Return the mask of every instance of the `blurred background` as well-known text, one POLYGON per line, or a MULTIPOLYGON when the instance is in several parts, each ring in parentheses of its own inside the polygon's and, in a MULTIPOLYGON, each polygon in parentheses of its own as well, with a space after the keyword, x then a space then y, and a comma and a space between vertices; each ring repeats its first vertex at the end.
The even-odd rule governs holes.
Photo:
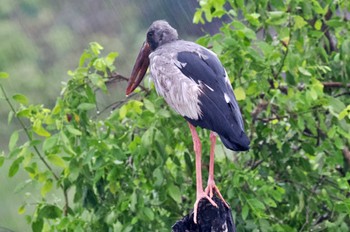
MULTIPOLYGON (((6 72, 10 74, 10 78, 2 81, 9 96, 15 93, 21 93, 27 96, 32 104, 44 103, 46 107, 52 107, 60 93, 62 82, 66 82, 69 78, 66 71, 75 69, 84 49, 88 47, 89 42, 96 41, 104 47, 105 54, 112 52, 118 52, 119 56, 116 61, 117 72, 125 76, 129 75, 134 61, 145 37, 146 30, 153 21, 159 19, 164 19, 177 29, 181 38, 189 40, 194 40, 200 36, 218 32, 220 22, 216 21, 205 25, 193 25, 192 20, 195 10, 199 6, 197 0, 103 0, 99 1, 93 0, 58 1, 52 0, 2 0, 0 8, 0 72, 6 72)), ((16 184, 27 179, 26 173, 19 173, 14 178, 8 179, 8 167, 5 162, 4 166, 0 169, 0 231, 10 231, 3 228, 10 229, 14 231, 31 231, 25 220, 24 216, 18 214, 18 209, 35 186, 30 185, 24 188, 16 184)), ((7 124, 7 117, 9 109, 5 101, 0 101, 0 151, 6 151, 11 132, 17 128, 15 123, 7 124)), ((114 91, 124 91, 124 86, 114 91)))

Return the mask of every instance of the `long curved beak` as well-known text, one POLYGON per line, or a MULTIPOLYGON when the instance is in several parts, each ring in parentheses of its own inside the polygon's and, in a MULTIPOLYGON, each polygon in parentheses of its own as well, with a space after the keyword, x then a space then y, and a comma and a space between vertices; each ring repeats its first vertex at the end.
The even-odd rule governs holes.
POLYGON ((126 91, 126 95, 128 95, 133 92, 140 83, 144 77, 147 70, 150 62, 149 57, 150 52, 151 54, 151 50, 149 44, 145 41, 138 55, 132 71, 130 79, 129 79, 126 91))

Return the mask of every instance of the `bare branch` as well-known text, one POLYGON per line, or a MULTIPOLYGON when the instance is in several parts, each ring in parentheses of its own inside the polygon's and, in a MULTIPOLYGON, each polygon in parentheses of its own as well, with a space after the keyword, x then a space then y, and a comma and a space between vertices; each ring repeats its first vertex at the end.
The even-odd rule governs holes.
POLYGON ((334 82, 322 82, 323 86, 326 88, 350 88, 350 83, 334 82))
MULTIPOLYGON (((108 82, 107 80, 106 84, 116 81, 114 80, 122 80, 127 82, 130 80, 126 77, 125 77, 122 75, 116 72, 111 72, 109 77, 108 78, 108 82)), ((144 91, 147 93, 149 92, 149 89, 148 89, 142 85, 140 83, 139 87, 144 91)))

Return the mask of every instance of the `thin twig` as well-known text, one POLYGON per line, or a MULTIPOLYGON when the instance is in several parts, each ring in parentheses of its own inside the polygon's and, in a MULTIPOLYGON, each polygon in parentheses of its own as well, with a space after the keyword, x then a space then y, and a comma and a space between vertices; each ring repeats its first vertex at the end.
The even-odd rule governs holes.
MULTIPOLYGON (((119 74, 116 72, 111 72, 109 77, 109 81, 108 79, 107 83, 115 80, 119 80, 117 79, 122 80, 128 82, 129 80, 129 78, 122 76, 124 75, 119 74)), ((142 85, 140 83, 139 86, 141 89, 147 93, 149 92, 149 89, 148 89, 142 85)))
MULTIPOLYGON (((29 141, 32 141, 32 138, 27 128, 22 120, 16 115, 16 111, 5 90, 1 84, 0 83, 0 87, 3 94, 5 100, 9 106, 11 110, 14 114, 16 118, 20 124, 24 131, 29 141)), ((35 152, 46 167, 52 175, 57 182, 59 182, 59 178, 55 173, 52 168, 49 164, 45 159, 44 157, 40 152, 36 145, 33 145, 33 148, 35 152)), ((63 192, 65 200, 64 211, 64 216, 67 216, 68 212, 68 206, 69 208, 68 201, 68 197, 67 192, 62 184, 60 183, 59 185, 63 192)))
POLYGON ((340 97, 346 95, 350 95, 350 92, 345 92, 341 93, 334 95, 335 98, 340 97))
POLYGON ((283 56, 279 67, 277 71, 276 73, 271 65, 271 68, 270 66, 272 74, 274 78, 275 79, 279 78, 278 77, 281 73, 284 66, 285 61, 287 56, 289 52, 289 45, 292 38, 292 25, 291 20, 292 18, 290 12, 289 15, 289 20, 288 24, 289 30, 289 39, 288 43, 286 43, 283 41, 281 41, 282 45, 286 48, 286 51, 285 51, 283 56))
POLYGON ((269 122, 275 120, 280 120, 284 118, 288 118, 291 117, 287 115, 281 116, 276 115, 275 117, 263 118, 257 118, 255 119, 263 122, 269 122))
POLYGON ((321 186, 325 179, 325 176, 321 176, 319 180, 313 187, 311 191, 311 195, 310 193, 309 195, 306 202, 307 202, 306 213, 306 218, 305 222, 299 231, 303 231, 305 227, 306 227, 308 223, 309 225, 310 209, 310 204, 309 204, 311 197, 313 197, 319 187, 321 186))
POLYGON ((100 115, 106 111, 111 108, 111 112, 112 111, 118 108, 128 101, 128 100, 136 95, 137 95, 137 93, 133 93, 131 94, 126 98, 122 100, 115 102, 112 103, 108 105, 103 109, 101 110, 99 110, 98 106, 96 106, 96 110, 99 112, 92 118, 96 118, 100 115))

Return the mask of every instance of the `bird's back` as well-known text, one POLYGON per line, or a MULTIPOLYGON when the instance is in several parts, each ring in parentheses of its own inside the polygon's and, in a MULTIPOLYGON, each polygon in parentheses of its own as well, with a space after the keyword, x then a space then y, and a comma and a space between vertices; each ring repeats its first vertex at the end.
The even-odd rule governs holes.
POLYGON ((201 46, 191 42, 179 40, 159 47, 150 56, 150 70, 158 93, 163 96, 167 103, 193 125, 202 127, 216 132, 220 137, 225 146, 229 149, 239 151, 248 150, 250 142, 244 131, 244 127, 242 117, 230 83, 225 70, 216 55, 209 50, 201 46))

